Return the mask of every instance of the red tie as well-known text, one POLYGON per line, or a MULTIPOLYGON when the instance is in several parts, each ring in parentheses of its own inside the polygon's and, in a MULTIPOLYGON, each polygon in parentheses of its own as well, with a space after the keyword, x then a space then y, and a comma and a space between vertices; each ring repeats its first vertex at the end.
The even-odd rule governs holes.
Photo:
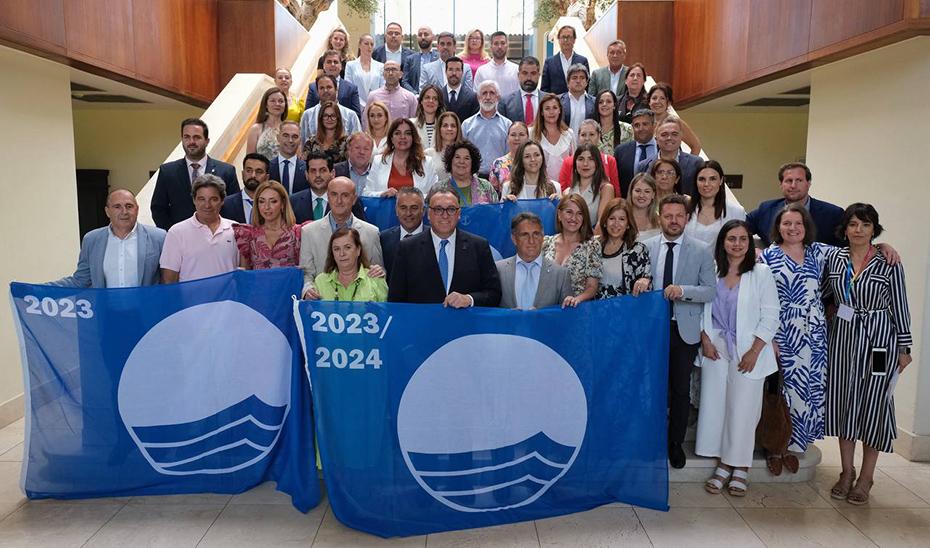
POLYGON ((525 111, 524 115, 525 119, 525 124, 528 126, 532 125, 534 118, 533 109, 532 98, 531 94, 525 94, 526 103, 525 104, 525 111))

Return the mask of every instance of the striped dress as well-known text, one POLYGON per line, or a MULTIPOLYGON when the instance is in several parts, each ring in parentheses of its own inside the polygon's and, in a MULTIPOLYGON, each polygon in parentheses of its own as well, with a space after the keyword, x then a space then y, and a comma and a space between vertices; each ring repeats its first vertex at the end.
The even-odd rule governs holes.
POLYGON ((854 310, 852 320, 845 320, 837 316, 832 321, 829 338, 825 424, 825 435, 850 440, 859 440, 882 452, 892 452, 896 429, 893 398, 888 396, 889 383, 896 374, 899 347, 910 347, 912 343, 909 314, 902 265, 890 266, 880 253, 875 253, 855 281, 851 281, 849 248, 843 248, 828 258, 825 270, 826 280, 826 291, 833 294, 838 304, 849 306, 854 310), (873 376, 871 365, 872 348, 884 348, 887 352, 888 375, 873 376))

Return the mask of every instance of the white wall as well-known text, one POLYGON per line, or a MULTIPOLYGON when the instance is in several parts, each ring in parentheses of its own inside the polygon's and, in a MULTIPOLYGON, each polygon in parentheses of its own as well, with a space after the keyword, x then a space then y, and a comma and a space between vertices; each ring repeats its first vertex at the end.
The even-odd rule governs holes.
POLYGON ((921 364, 930 362, 930 349, 923 348, 930 335, 928 284, 930 280, 930 242, 927 218, 928 176, 926 163, 930 122, 930 36, 913 39, 812 70, 807 151, 808 162, 814 174, 814 191, 817 196, 843 206, 855 201, 870 202, 876 207, 886 231, 882 238, 895 246, 903 255, 915 343, 915 360, 898 384, 895 396, 900 437, 895 449, 910 458, 930 459, 930 367, 921 364))
MULTIPOLYGON (((5 166, 1 184, 5 199, 0 200, 0 234, 4 235, 4 255, 0 265, 0 284, 6 290, 10 281, 43 281, 57 278, 73 271, 79 246, 73 129, 68 67, 0 46, 0 73, 4 76, 0 91, 0 116, 4 130, 0 135, 0 165, 5 166)), ((9 305, 0 305, 0 427, 22 416, 22 373, 19 350, 9 305)))

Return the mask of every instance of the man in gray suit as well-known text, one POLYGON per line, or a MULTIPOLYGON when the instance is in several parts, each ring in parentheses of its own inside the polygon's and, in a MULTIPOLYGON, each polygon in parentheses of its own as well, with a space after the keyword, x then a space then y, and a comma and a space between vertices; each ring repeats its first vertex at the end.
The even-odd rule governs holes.
POLYGON ((166 233, 163 229, 137 223, 138 205, 133 194, 129 190, 117 189, 108 194, 104 212, 110 220, 110 225, 90 231, 84 236, 76 269, 73 274, 50 283, 50 285, 83 288, 129 287, 156 285, 160 280, 159 261, 166 233))
POLYGON ((511 236, 517 250, 516 255, 496 262, 502 288, 500 307, 528 310, 561 304, 564 308, 567 298, 572 296, 571 281, 567 269, 551 262, 541 255, 544 234, 541 219, 533 213, 521 212, 511 220, 511 236))
MULTIPOLYGON (((694 361, 699 349, 703 304, 714 300, 717 278, 711 249, 701 242, 684 235, 684 229, 689 219, 687 200, 682 196, 673 194, 662 199, 659 206, 661 234, 646 241, 652 265, 654 289, 661 288, 669 301, 671 314, 669 362, 669 414, 668 441, 669 461, 674 468, 683 468, 687 460, 681 446, 685 437, 690 409, 690 380, 694 361)), ((634 293, 648 288, 648 280, 638 280, 634 285, 634 293)))
MULTIPOLYGON (((420 68, 419 85, 419 92, 427 85, 432 84, 442 89, 447 85, 445 73, 446 69, 445 63, 447 59, 456 55, 456 40, 453 34, 449 32, 443 32, 438 35, 437 43, 439 58, 429 63, 421 64, 420 68)), ((465 87, 473 90, 473 76, 471 68, 467 63, 463 63, 463 68, 464 74, 462 82, 465 87)))
POLYGON ((528 126, 532 125, 538 113, 538 107, 542 97, 542 93, 538 89, 540 66, 539 60, 532 56, 522 58, 518 68, 518 77, 521 89, 502 98, 499 107, 501 114, 512 121, 523 121, 528 126))
POLYGON ((626 89, 625 79, 629 68, 624 63, 627 53, 626 44, 621 40, 615 40, 609 44, 607 50, 608 66, 597 69, 592 72, 590 81, 588 87, 588 93, 596 97, 598 93, 606 89, 613 91, 617 97, 622 96, 626 89))
MULTIPOLYGON (((335 177, 329 183, 327 189, 327 200, 330 210, 324 217, 304 226, 301 230, 300 259, 300 266, 304 271, 304 281, 303 294, 305 299, 319 299, 319 295, 313 286, 314 277, 322 271, 327 257, 329 242, 332 234, 340 228, 347 227, 356 229, 361 237, 362 247, 372 265, 384 266, 378 228, 354 216, 352 210, 357 198, 354 184, 348 177, 335 177)), ((383 268, 373 268, 371 276, 383 275, 383 268)))

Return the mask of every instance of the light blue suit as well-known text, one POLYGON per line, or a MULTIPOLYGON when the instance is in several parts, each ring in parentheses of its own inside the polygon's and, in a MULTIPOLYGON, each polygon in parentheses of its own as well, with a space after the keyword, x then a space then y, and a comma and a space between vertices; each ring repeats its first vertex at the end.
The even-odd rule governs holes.
MULTIPOLYGON (((426 85, 431 84, 435 85, 441 89, 445 87, 445 79, 444 75, 445 69, 445 63, 442 59, 438 59, 432 62, 421 65, 420 69, 419 86, 420 92, 426 85)), ((467 63, 463 63, 464 76, 463 77, 463 85, 473 90, 473 77, 471 68, 467 63)))
MULTIPOLYGON (((106 283, 103 265, 110 229, 109 225, 88 232, 83 238, 76 271, 71 275, 49 283, 49 285, 84 288, 106 288, 106 283)), ((158 284, 160 280, 159 262, 166 233, 163 229, 137 223, 138 269, 141 276, 141 286, 158 284)))

